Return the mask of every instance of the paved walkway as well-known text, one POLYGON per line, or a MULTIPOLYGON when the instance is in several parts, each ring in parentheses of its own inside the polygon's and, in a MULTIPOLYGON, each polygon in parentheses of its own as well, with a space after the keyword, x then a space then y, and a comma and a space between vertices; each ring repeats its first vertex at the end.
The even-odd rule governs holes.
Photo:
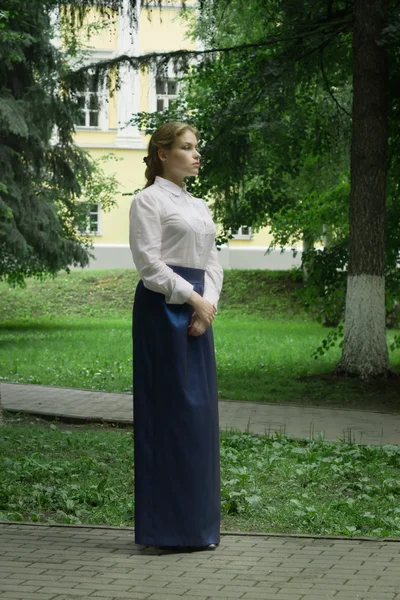
MULTIPOLYGON (((282 432, 300 439, 323 432, 326 440, 335 441, 342 439, 364 444, 400 444, 400 415, 396 414, 340 409, 329 409, 288 405, 268 404, 249 402, 219 401, 220 428, 236 428, 256 433, 282 432)), ((132 394, 99 392, 32 385, 9 384, 3 382, 1 386, 2 402, 7 411, 26 412, 40 416, 51 415, 63 418, 83 421, 98 420, 116 423, 133 423, 132 394)))
POLYGON ((166 553, 134 545, 132 530, 127 529, 29 525, 0 523, 0 599, 5 600, 209 600, 321 600, 327 598, 350 600, 400 600, 400 542, 323 539, 278 536, 224 535, 216 552, 166 553))

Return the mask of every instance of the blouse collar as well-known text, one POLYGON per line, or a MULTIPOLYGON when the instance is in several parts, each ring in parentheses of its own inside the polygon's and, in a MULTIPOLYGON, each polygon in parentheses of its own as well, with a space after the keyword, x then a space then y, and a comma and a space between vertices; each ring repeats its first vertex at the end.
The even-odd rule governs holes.
POLYGON ((172 192, 175 196, 179 196, 185 193, 190 195, 188 191, 185 182, 183 187, 180 186, 171 181, 164 178, 160 176, 156 176, 155 179, 154 184, 160 186, 166 190, 172 192))

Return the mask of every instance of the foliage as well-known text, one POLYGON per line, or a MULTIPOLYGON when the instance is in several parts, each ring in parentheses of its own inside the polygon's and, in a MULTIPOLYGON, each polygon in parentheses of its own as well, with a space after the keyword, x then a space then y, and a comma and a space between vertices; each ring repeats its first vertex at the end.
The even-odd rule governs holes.
MULTIPOLYGON (((106 175, 104 167, 112 161, 119 161, 124 160, 110 153, 96 159, 92 159, 91 166, 92 169, 90 178, 84 178, 81 173, 77 173, 77 180, 81 187, 80 201, 74 207, 73 212, 69 214, 71 227, 78 230, 81 239, 83 243, 92 245, 90 239, 90 225, 88 216, 93 205, 100 205, 102 212, 108 212, 117 205, 117 199, 120 194, 118 181, 115 174, 106 175)), ((66 197, 62 205, 66 214, 65 206, 69 204, 66 197)), ((61 193, 58 202, 62 196, 61 193)))
MULTIPOLYGON (((221 433, 221 479, 222 525, 224 529, 250 528, 254 530, 331 535, 388 537, 400 535, 400 519, 397 499, 399 492, 398 470, 400 466, 400 449, 395 446, 358 446, 348 441, 339 444, 325 443, 322 438, 295 441, 283 435, 259 436, 232 431, 221 433)), ((0 443, 0 518, 7 520, 28 520, 52 523, 132 525, 134 517, 133 476, 133 437, 131 431, 75 430, 53 424, 49 426, 19 424, 14 421, 14 426, 4 426, 0 443)))
POLYGON ((1 514, 15 520, 21 520, 27 516, 33 521, 51 520, 49 522, 80 523, 89 520, 105 522, 109 524, 119 524, 133 517, 133 501, 130 497, 132 490, 132 460, 128 462, 127 457, 132 454, 132 445, 131 434, 119 435, 112 437, 104 433, 93 436, 90 432, 74 434, 70 431, 59 431, 55 425, 51 425, 48 431, 30 429, 31 433, 23 442, 20 436, 24 429, 3 430, 2 443, 2 469, 8 472, 9 479, 2 476, 0 498, 1 514), (24 448, 18 457, 11 449, 14 442, 21 441, 24 448), (110 473, 115 470, 114 476, 110 478, 110 473), (21 491, 16 494, 17 486, 21 491), (13 477, 15 484, 10 484, 13 477))
POLYGON ((342 323, 340 323, 337 328, 330 332, 326 338, 322 340, 321 345, 314 351, 313 356, 316 359, 321 357, 337 345, 342 349, 343 343, 344 331, 344 327, 342 323))
POLYGON ((256 437, 251 435, 231 432, 223 435, 221 448, 223 507, 232 518, 231 523, 240 518, 241 523, 255 520, 257 529, 280 531, 286 526, 286 531, 332 535, 386 535, 390 527, 395 525, 398 537, 398 513, 396 498, 398 483, 396 477, 387 476, 385 461, 392 466, 396 465, 399 459, 397 446, 385 446, 380 448, 357 446, 351 443, 331 444, 324 442, 323 437, 296 442, 282 435, 256 437), (381 502, 386 503, 388 498, 393 503, 386 514, 377 510, 381 502), (379 482, 377 476, 380 471, 382 478, 379 482), (378 495, 384 493, 378 502, 378 495))
POLYGON ((321 249, 311 249, 303 255, 302 263, 307 273, 307 282, 300 294, 308 310, 318 311, 318 321, 327 326, 337 326, 344 316, 345 298, 347 275, 346 271, 348 258, 347 241, 339 243, 321 249))
POLYGON ((100 200, 105 210, 112 205, 104 187, 110 185, 115 189, 116 180, 102 174, 100 163, 95 164, 86 152, 74 144, 73 136, 78 107, 76 94, 66 88, 64 84, 71 69, 68 47, 63 53, 51 42, 55 32, 52 13, 59 5, 53 0, 40 2, 4 0, 0 17, 0 81, 0 173, 0 280, 5 279, 12 285, 23 285, 26 277, 53 274, 72 265, 84 265, 88 264, 90 243, 79 235, 79 228, 86 206, 78 202, 85 192, 92 196, 101 188, 100 200))
POLYGON ((1 79, 2 85, 0 98, 1 114, 1 136, 3 141, 0 151, 0 161, 2 177, 1 188, 0 257, 0 277, 15 283, 22 283, 25 276, 50 271, 56 271, 66 263, 87 264, 86 254, 60 218, 59 210, 55 202, 56 195, 61 188, 72 203, 80 188, 74 173, 79 170, 84 178, 90 174, 90 164, 83 152, 74 146, 72 140, 73 122, 68 100, 58 96, 55 74, 64 68, 61 56, 50 43, 50 21, 45 5, 38 3, 18 3, 8 0, 2 13, 1 79), (50 141, 55 124, 59 129, 59 144, 51 146, 50 141))

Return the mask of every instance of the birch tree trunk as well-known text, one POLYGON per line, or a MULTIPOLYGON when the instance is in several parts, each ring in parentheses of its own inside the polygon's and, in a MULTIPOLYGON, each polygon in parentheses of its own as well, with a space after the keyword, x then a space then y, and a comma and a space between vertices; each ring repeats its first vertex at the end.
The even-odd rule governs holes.
POLYGON ((353 61, 353 81, 354 85, 353 108, 353 122, 351 156, 350 232, 349 265, 346 301, 344 342, 341 360, 336 370, 365 379, 387 374, 389 367, 385 320, 384 231, 387 167, 387 107, 388 67, 386 46, 378 44, 385 21, 388 0, 354 0, 353 61))
POLYGON ((328 249, 331 247, 332 243, 332 227, 329 225, 325 225, 324 223, 323 228, 323 232, 322 239, 324 247, 328 249))
MULTIPOLYGON (((302 242, 303 246, 303 253, 306 253, 313 248, 314 243, 314 239, 312 235, 308 232, 303 232, 302 242)), ((308 268, 306 264, 303 264, 302 268, 303 274, 303 282, 307 282, 309 278, 309 272, 308 268)))

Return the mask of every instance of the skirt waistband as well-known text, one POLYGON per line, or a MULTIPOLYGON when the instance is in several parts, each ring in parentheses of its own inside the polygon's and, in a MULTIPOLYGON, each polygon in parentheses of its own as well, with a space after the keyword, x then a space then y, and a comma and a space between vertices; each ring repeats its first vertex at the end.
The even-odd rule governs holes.
POLYGON ((168 268, 169 267, 175 272, 191 283, 197 283, 202 284, 204 283, 205 271, 204 269, 193 268, 189 267, 174 265, 167 264, 168 268))

